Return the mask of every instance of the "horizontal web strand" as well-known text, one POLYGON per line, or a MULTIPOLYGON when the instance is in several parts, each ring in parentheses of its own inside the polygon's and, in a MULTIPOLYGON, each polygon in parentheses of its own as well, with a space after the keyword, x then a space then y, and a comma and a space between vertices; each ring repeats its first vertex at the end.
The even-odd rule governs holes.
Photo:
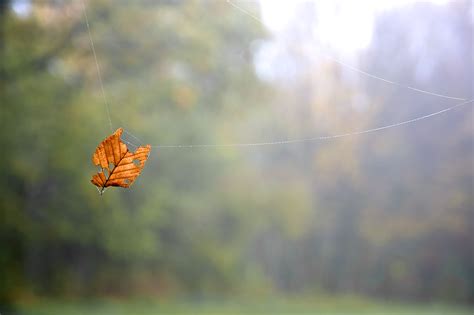
MULTIPOLYGON (((262 146, 281 145, 297 143, 312 142, 322 141, 367 134, 385 130, 405 125, 414 123, 451 111, 461 106, 474 103, 474 99, 471 99, 441 110, 428 114, 400 122, 369 129, 333 135, 304 138, 281 140, 262 142, 245 143, 211 144, 187 144, 165 145, 152 145, 153 148, 207 148, 230 147, 251 147, 262 146)), ((126 133, 135 138, 130 132, 126 131, 126 133)), ((132 145, 137 146, 136 144, 126 141, 132 145)))

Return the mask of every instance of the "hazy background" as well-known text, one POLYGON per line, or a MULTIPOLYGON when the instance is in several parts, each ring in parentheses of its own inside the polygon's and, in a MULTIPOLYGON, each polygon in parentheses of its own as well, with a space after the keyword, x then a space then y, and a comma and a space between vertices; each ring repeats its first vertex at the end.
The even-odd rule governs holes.
MULTIPOLYGON (((0 172, 1 176, 0 267, 0 307, 3 315, 16 311, 22 314, 81 314, 85 304, 89 315, 94 313, 92 301, 113 301, 122 306, 112 310, 100 303, 98 314, 142 314, 168 312, 159 305, 166 305, 175 312, 196 313, 197 305, 220 305, 208 312, 275 314, 279 310, 349 314, 417 304, 420 313, 433 314, 432 304, 468 310, 474 305, 474 121, 472 103, 426 120, 380 132, 325 141, 258 147, 154 148, 142 174, 130 189, 111 188, 101 197, 89 180, 96 170, 90 159, 98 143, 111 133, 80 1, 0 0, 0 172), (130 302, 148 300, 141 313, 130 302)), ((259 1, 190 0, 136 1, 84 0, 96 49, 113 126, 126 128, 125 139, 136 145, 215 144, 261 142, 334 135, 392 124, 441 110, 461 102, 404 88, 409 86, 464 99, 473 98, 473 2, 469 0, 441 1, 259 1), (390 84, 353 70, 351 66, 400 84, 390 84)), ((441 309, 436 314, 455 314, 454 309, 441 309)), ((406 314, 419 314, 410 307, 406 314)))

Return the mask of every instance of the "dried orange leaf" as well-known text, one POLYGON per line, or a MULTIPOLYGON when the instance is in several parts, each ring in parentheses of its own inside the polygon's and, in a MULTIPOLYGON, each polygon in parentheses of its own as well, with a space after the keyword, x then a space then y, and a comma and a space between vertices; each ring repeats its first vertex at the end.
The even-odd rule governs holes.
POLYGON ((114 186, 128 188, 135 180, 139 175, 150 153, 150 145, 143 146, 138 147, 134 153, 130 152, 125 144, 119 139, 124 129, 118 128, 113 135, 108 137, 99 144, 94 153, 92 159, 93 163, 101 168, 101 171, 94 175, 90 181, 98 188, 101 195, 107 187, 114 186))

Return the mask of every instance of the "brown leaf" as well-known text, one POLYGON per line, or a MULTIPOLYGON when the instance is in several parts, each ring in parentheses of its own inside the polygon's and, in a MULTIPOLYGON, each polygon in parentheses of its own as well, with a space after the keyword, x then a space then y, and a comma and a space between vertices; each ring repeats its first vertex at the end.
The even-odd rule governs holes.
POLYGON ((120 139, 123 129, 119 128, 114 133, 99 144, 94 153, 92 159, 93 163, 101 168, 101 171, 92 177, 91 182, 98 187, 101 196, 107 187, 114 186, 128 188, 135 180, 139 175, 150 153, 150 145, 143 146, 138 147, 134 153, 130 152, 125 144, 120 139))

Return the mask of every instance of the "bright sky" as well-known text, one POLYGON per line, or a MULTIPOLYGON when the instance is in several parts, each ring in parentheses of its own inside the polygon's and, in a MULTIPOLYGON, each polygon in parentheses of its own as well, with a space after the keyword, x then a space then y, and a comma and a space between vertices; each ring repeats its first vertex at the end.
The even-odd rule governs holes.
MULTIPOLYGON (((284 30, 293 21, 298 20, 295 16, 295 11, 303 5, 312 2, 314 3, 316 25, 314 31, 318 41, 322 44, 330 47, 343 54, 351 53, 364 48, 370 44, 374 22, 377 14, 383 11, 392 9, 403 6, 412 5, 420 0, 334 0, 259 0, 261 5, 262 13, 262 20, 269 29, 277 33, 284 30)), ((429 2, 440 5, 445 4, 450 0, 424 0, 424 2, 429 2)), ((236 0, 237 4, 245 2, 236 0)))
POLYGON ((27 17, 29 14, 31 10, 31 1, 29 0, 15 0, 12 2, 12 6, 13 10, 18 16, 23 17, 27 17))
POLYGON ((323 51, 334 57, 356 66, 357 62, 358 52, 366 48, 370 45, 377 15, 383 12, 422 2, 429 2, 436 5, 444 5, 451 0, 232 0, 236 5, 248 8, 250 3, 259 3, 261 11, 261 20, 273 34, 273 38, 262 44, 256 53, 255 64, 258 75, 262 78, 270 80, 279 79, 290 80, 308 65, 300 64, 298 58, 288 53, 288 43, 297 43, 291 47, 316 60, 322 57, 316 52, 323 51), (299 29, 295 34, 294 29, 299 29), (304 24, 298 23, 304 20, 304 24), (296 40, 293 36, 299 36, 296 40))

